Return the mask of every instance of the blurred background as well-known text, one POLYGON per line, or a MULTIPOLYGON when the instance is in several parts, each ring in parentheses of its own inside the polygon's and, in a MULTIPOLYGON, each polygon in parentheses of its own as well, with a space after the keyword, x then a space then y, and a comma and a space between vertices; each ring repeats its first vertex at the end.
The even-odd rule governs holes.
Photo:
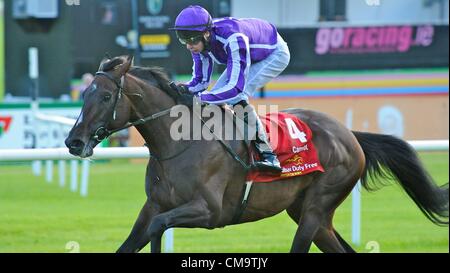
MULTIPOLYGON (((92 79, 102 58, 106 55, 135 54, 135 65, 163 67, 175 81, 190 80, 192 62, 189 52, 179 44, 173 32, 168 31, 180 10, 191 4, 203 5, 215 17, 255 17, 265 19, 276 25, 291 50, 291 63, 283 74, 263 88, 251 102, 258 105, 278 105, 279 110, 292 107, 311 109, 328 113, 352 129, 395 135, 407 140, 449 140, 449 67, 449 0, 227 0, 38 0, 0 0, 0 149, 54 148, 63 146, 63 141, 71 127, 53 117, 78 118, 82 104, 81 94, 92 79), (50 115, 54 118, 42 118, 39 114, 50 115)), ((71 242, 78 243, 85 252, 112 252, 125 238, 145 198, 143 184, 145 165, 142 161, 114 160, 90 162, 94 168, 82 167, 64 172, 64 163, 52 162, 16 163, 2 163, 0 157, 0 252, 67 252, 73 250, 71 242), (90 180, 89 191, 75 182, 80 176, 90 180), (71 180, 69 190, 64 190, 65 180, 71 180), (44 172, 47 183, 40 183, 44 172)), ((360 251, 369 251, 366 244, 375 240, 385 252, 448 252, 448 228, 438 228, 429 223, 399 189, 391 187, 372 195, 363 192, 362 239, 354 245, 360 251)), ((175 230, 175 252, 288 252, 296 226, 282 215, 277 218, 219 231, 175 230), (284 230, 274 237, 270 230, 284 230), (238 238, 249 238, 249 244, 238 238)), ((420 154, 436 181, 442 183, 448 181, 448 151, 420 154)), ((133 129, 115 135, 101 146, 142 146, 142 139, 133 129)), ((351 239, 351 202, 346 202, 338 212, 337 224, 345 237, 351 239)), ((215 80, 224 67, 215 66, 215 80)))

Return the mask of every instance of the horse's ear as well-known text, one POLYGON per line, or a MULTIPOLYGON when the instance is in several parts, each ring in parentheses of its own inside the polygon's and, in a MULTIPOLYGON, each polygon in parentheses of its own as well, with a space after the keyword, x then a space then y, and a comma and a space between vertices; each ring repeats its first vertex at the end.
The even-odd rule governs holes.
POLYGON ((127 56, 127 61, 131 63, 132 64, 134 60, 134 55, 131 54, 127 56))
POLYGON ((98 71, 103 71, 103 68, 104 64, 112 60, 111 59, 109 56, 105 56, 101 61, 99 66, 98 71))
POLYGON ((134 56, 132 55, 128 55, 123 63, 119 66, 120 75, 125 75, 129 70, 133 64, 134 56))

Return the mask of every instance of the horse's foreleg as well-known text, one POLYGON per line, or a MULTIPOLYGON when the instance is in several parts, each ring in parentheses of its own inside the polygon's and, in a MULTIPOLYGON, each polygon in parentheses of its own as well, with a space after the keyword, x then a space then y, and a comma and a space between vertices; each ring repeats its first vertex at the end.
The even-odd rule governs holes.
POLYGON ((138 252, 148 244, 151 238, 147 235, 147 231, 153 218, 159 211, 156 204, 152 203, 148 200, 147 200, 142 209, 136 221, 128 238, 117 251, 119 253, 134 253, 138 252))
POLYGON ((161 239, 164 231, 170 228, 176 227, 199 228, 209 228, 211 218, 212 214, 209 209, 206 202, 202 199, 196 199, 179 207, 158 215, 154 217, 147 232, 147 236, 151 239, 151 253, 161 253, 161 239))

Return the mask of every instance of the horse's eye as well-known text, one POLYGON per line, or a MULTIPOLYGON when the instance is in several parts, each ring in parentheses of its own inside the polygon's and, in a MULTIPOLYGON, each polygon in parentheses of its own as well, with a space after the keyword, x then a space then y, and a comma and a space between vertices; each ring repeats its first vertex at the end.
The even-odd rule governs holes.
POLYGON ((111 99, 111 95, 106 95, 103 97, 103 101, 107 102, 111 99))

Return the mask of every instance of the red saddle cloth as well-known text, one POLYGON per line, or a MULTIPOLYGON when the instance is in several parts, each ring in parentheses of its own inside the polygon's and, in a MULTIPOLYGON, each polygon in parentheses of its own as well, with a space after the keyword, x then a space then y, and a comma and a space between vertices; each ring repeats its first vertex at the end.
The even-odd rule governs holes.
POLYGON ((247 178, 248 181, 259 182, 270 182, 308 174, 316 171, 325 172, 319 161, 317 153, 312 141, 312 133, 310 129, 305 123, 295 116, 290 114, 279 112, 281 113, 270 113, 260 119, 265 124, 272 147, 277 155, 283 169, 282 174, 276 174, 254 171, 250 171, 247 178))

